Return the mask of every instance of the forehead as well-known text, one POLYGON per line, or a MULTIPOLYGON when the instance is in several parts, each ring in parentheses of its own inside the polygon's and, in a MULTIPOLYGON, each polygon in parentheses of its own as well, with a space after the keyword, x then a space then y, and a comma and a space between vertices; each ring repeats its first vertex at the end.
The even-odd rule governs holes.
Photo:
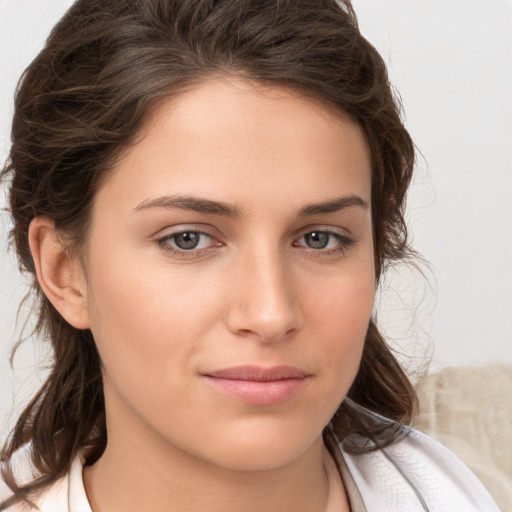
POLYGON ((120 193, 136 196, 169 193, 196 193, 213 199, 226 200, 226 194, 233 201, 244 201, 261 193, 274 194, 281 190, 281 196, 294 197, 300 202, 305 196, 313 194, 320 200, 347 193, 357 193, 369 201, 371 175, 369 150, 362 128, 355 122, 321 101, 304 96, 292 89, 262 85, 231 77, 207 81, 171 99, 161 102, 153 108, 137 141, 119 161, 109 182, 117 187, 120 193))

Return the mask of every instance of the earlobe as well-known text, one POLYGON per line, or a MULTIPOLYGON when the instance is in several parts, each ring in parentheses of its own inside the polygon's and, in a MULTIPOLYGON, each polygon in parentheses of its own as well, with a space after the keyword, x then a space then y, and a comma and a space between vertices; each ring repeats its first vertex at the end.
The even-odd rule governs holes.
POLYGON ((89 313, 87 305, 86 287, 82 269, 78 261, 71 255, 56 231, 54 221, 45 215, 33 219, 29 228, 29 244, 36 271, 37 279, 43 292, 64 319, 77 329, 89 329, 89 313))

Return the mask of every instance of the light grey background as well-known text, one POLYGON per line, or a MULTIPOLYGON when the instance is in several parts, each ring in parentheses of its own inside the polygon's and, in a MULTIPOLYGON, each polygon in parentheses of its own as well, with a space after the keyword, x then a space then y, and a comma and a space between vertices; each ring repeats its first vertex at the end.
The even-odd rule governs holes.
MULTIPOLYGON (((401 93, 408 127, 421 152, 416 180, 410 198, 408 215, 415 245, 431 264, 433 272, 426 281, 407 268, 392 272, 383 289, 379 317, 400 350, 418 358, 408 362, 414 366, 423 363, 425 354, 432 355, 434 368, 452 365, 476 365, 494 361, 512 363, 512 167, 512 0, 356 0, 354 4, 364 33, 380 51, 388 64, 391 80, 401 93)), ((0 160, 7 156, 13 93, 19 75, 41 47, 51 27, 70 4, 70 0, 0 0, 0 160)), ((18 304, 25 291, 24 281, 19 277, 14 256, 8 253, 5 240, 10 220, 4 212, 0 218, 0 418, 4 418, 0 439, 15 416, 11 411, 14 402, 20 407, 43 377, 44 371, 36 373, 36 362, 45 353, 39 344, 25 343, 16 358, 14 374, 9 368, 8 356, 24 318, 15 323, 18 304)))

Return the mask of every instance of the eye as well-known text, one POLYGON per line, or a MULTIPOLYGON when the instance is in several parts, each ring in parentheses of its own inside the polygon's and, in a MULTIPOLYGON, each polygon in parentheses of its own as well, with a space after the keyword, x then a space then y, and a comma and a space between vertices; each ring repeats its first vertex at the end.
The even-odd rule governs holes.
POLYGON ((353 239, 347 235, 335 232, 324 230, 315 230, 307 233, 298 239, 295 245, 309 248, 317 251, 332 252, 341 252, 345 250, 354 243, 353 239))
POLYGON ((165 250, 175 254, 191 253, 202 249, 206 249, 220 245, 209 234, 195 230, 185 230, 169 234, 157 240, 157 244, 165 250))
POLYGON ((305 242, 308 247, 315 249, 322 249, 326 248, 331 240, 332 235, 328 233, 319 231, 314 231, 303 236, 305 242))
POLYGON ((201 233, 192 231, 187 231, 174 235, 170 238, 179 249, 186 250, 196 249, 207 235, 201 233))

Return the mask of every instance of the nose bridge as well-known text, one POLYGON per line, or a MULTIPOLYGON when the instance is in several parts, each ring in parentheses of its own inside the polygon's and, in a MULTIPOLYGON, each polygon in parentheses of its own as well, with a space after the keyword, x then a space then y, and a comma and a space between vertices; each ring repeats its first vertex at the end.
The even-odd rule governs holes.
POLYGON ((282 338, 299 327, 300 321, 300 314, 297 297, 294 290, 293 274, 292 269, 287 263, 285 253, 277 242, 262 244, 253 243, 239 254, 239 267, 236 272, 238 284, 238 293, 234 294, 234 300, 230 307, 231 329, 241 333, 254 335, 265 341, 272 341, 282 338))

